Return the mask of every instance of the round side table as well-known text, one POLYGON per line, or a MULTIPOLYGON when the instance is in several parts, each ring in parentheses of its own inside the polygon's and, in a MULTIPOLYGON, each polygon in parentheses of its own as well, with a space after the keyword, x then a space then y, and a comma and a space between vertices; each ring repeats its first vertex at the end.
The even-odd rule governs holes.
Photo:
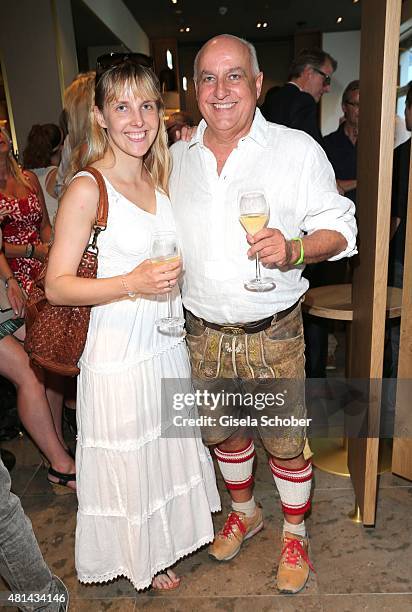
MULTIPOLYGON (((350 368, 352 344, 351 335, 351 323, 353 319, 352 284, 339 284, 309 289, 302 305, 303 310, 310 315, 333 320, 346 321, 345 377, 350 378, 350 368)), ((350 477, 347 462, 347 438, 318 438, 309 440, 314 453, 313 463, 321 470, 341 476, 350 477)), ((401 317, 402 289, 388 286, 387 293, 386 318, 401 317)), ((378 473, 390 470, 391 460, 391 445, 385 439, 381 445, 378 467, 378 473)))

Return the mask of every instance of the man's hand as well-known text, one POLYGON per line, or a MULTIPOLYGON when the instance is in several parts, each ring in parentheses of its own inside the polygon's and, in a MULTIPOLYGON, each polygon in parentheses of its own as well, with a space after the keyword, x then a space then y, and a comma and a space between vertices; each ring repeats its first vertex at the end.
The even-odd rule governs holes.
POLYGON ((259 253, 260 262, 267 267, 272 268, 276 267, 281 268, 288 266, 299 259, 300 253, 300 245, 298 242, 286 240, 286 239, 280 230, 271 228, 265 228, 253 235, 247 234, 247 239, 251 247, 248 251, 248 256, 252 257, 257 253, 259 253))

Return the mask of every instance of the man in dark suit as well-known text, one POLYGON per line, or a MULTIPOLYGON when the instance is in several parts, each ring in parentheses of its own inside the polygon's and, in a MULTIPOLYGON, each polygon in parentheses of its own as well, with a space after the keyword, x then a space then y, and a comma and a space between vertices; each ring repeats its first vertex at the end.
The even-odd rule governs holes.
MULTIPOLYGON (((393 163, 392 196, 390 238, 388 280, 388 284, 395 287, 402 288, 403 284, 404 265, 408 203, 409 173, 411 149, 411 139, 408 140, 395 148, 393 163)), ((400 319, 391 319, 388 323, 388 341, 385 349, 384 376, 390 378, 397 378, 400 337, 400 319)), ((412 127, 412 80, 408 85, 405 103, 405 127, 411 133, 412 127)))
POLYGON ((310 135, 323 147, 323 138, 319 129, 317 105, 323 94, 329 92, 332 74, 337 68, 337 61, 322 49, 303 49, 291 64, 289 75, 289 81, 274 93, 269 95, 261 110, 265 118, 269 121, 304 131, 310 135))

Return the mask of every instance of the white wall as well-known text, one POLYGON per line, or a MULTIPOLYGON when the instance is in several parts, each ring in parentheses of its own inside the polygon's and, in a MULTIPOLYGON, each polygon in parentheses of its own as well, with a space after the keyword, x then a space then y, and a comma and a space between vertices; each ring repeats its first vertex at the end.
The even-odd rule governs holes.
POLYGON ((57 123, 62 106, 59 72, 59 62, 64 60, 57 56, 55 21, 50 0, 19 0, 19 2, 3 2, 0 23, 0 51, 10 91, 11 112, 14 119, 17 142, 19 152, 23 150, 31 126, 36 123, 57 123))
POLYGON ((323 33, 322 48, 338 61, 338 66, 337 71, 333 74, 331 91, 322 97, 321 108, 321 130, 324 136, 336 130, 339 124, 339 119, 342 115, 341 104, 341 100, 342 94, 347 84, 351 81, 359 78, 360 54, 360 31, 350 31, 346 32, 323 33))

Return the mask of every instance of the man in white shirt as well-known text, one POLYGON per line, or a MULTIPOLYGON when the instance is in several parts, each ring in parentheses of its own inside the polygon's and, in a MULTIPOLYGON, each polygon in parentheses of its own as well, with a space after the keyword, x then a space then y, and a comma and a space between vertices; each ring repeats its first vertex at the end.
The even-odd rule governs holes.
MULTIPOLYGON (((251 391, 253 397, 282 396, 287 400, 262 407, 256 402, 248 414, 252 417, 280 415, 304 417, 304 349, 300 302, 309 284, 302 276, 303 264, 353 255, 356 251, 356 227, 353 203, 337 194, 333 171, 322 149, 305 133, 266 122, 256 107, 263 79, 253 46, 238 37, 223 35, 212 39, 203 46, 195 60, 194 73, 199 108, 204 118, 190 142, 179 142, 172 147, 173 167, 170 190, 184 258, 183 301, 187 311, 187 331, 195 388, 212 393, 239 392, 251 391), (246 192, 262 192, 270 207, 269 224, 253 236, 245 233, 239 222, 239 196, 246 192), (257 252, 268 277, 277 285, 273 290, 262 292, 247 291, 244 281, 253 277, 257 252)), ((279 491, 285 518, 276 586, 281 592, 294 593, 304 588, 309 574, 308 543, 303 516, 310 506, 312 464, 304 459, 305 427, 267 427, 259 417, 257 428, 270 457, 269 464, 279 491)), ((252 469, 255 454, 253 440, 247 430, 233 418, 245 414, 243 405, 229 406, 223 401, 212 410, 206 401, 199 407, 200 415, 220 415, 213 426, 210 421, 201 429, 205 443, 212 445, 232 500, 232 511, 209 549, 209 554, 217 560, 229 560, 238 553, 244 540, 256 534, 263 526, 262 512, 254 502, 252 469)))

